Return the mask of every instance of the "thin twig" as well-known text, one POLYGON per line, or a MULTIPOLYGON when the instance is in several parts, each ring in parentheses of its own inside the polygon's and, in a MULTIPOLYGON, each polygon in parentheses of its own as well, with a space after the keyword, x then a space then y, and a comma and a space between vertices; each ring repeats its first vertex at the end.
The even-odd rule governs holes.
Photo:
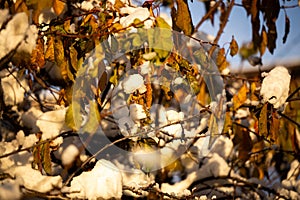
POLYGON ((58 138, 59 137, 63 136, 70 133, 71 132, 63 132, 52 138, 41 141, 40 142, 36 144, 26 148, 22 148, 11 152, 6 154, 0 155, 0 159, 6 157, 19 153, 19 152, 28 151, 35 147, 39 146, 46 143, 54 140, 58 138))
MULTIPOLYGON (((220 27, 216 37, 214 41, 212 42, 214 43, 218 43, 219 40, 223 32, 225 27, 226 27, 230 14, 235 2, 235 0, 231 0, 231 3, 230 1, 228 8, 227 6, 227 10, 224 16, 224 20, 220 22, 220 27)), ((211 56, 216 48, 215 46, 212 46, 210 50, 209 51, 209 56, 211 56)))
POLYGON ((221 0, 217 2, 216 2, 213 7, 211 7, 209 11, 204 15, 195 27, 195 31, 197 31, 199 29, 203 22, 207 20, 210 16, 211 15, 212 15, 219 6, 222 1, 221 0))

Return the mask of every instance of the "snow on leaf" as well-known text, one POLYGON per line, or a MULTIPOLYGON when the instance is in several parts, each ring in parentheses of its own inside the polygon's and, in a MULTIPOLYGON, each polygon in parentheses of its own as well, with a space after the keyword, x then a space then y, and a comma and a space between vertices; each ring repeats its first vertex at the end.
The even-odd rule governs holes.
POLYGON ((29 87, 27 82, 23 77, 17 78, 17 72, 14 72, 13 74, 1 79, 2 84, 4 102, 6 106, 12 105, 10 106, 16 105, 22 102, 23 102, 24 98, 25 92, 29 90, 29 87))
POLYGON ((62 164, 65 166, 71 165, 75 160, 78 155, 79 157, 80 152, 77 146, 73 144, 71 144, 65 148, 61 156, 62 164))
POLYGON ((70 198, 74 198, 95 199, 108 199, 112 198, 121 199, 122 193, 122 177, 121 173, 115 165, 109 161, 101 159, 97 162, 95 166, 92 170, 88 172, 84 172, 78 176, 73 178, 71 182, 70 192, 72 192, 68 195, 70 198))
POLYGON ((263 102, 268 102, 272 104, 273 104, 274 108, 280 108, 285 102, 288 96, 291 77, 288 71, 285 67, 281 66, 277 66, 268 73, 264 73, 265 77, 263 80, 261 88, 260 94, 263 98, 263 102))
POLYGON ((133 121, 137 121, 143 119, 144 119, 148 116, 146 114, 143 106, 139 104, 131 104, 130 107, 130 116, 133 121))
POLYGON ((37 119, 36 124, 42 133, 42 140, 44 140, 52 138, 56 136, 62 131, 69 130, 65 125, 65 120, 66 108, 62 108, 62 109, 55 110, 53 111, 49 111, 44 113, 37 119))
POLYGON ((60 188, 62 185, 62 180, 61 176, 46 176, 42 175, 39 171, 32 169, 30 165, 26 165, 24 166, 20 166, 15 169, 15 175, 17 179, 19 179, 23 180, 22 183, 23 186, 28 189, 31 190, 43 193, 46 193, 53 190, 55 188, 60 188))

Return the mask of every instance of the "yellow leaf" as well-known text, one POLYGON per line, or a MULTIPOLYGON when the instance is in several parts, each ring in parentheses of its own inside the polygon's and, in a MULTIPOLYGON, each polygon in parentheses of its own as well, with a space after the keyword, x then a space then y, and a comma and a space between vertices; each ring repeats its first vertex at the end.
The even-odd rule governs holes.
POLYGON ((53 9, 56 14, 56 15, 60 15, 64 10, 66 5, 63 1, 64 0, 53 0, 53 9))
POLYGON ((238 52, 239 47, 236 41, 232 35, 232 41, 230 43, 230 55, 233 56, 237 54, 238 52))
POLYGON ((68 64, 65 56, 63 43, 60 37, 56 37, 54 43, 54 53, 55 61, 61 72, 61 74, 64 80, 68 80, 69 74, 70 73, 68 69, 68 64))
POLYGON ((244 104, 244 103, 247 99, 248 88, 245 82, 242 87, 239 89, 238 93, 233 96, 233 109, 236 110, 242 105, 244 104))
POLYGON ((120 8, 125 7, 125 4, 120 0, 116 0, 114 6, 114 7, 119 13, 120 9, 120 8))
POLYGON ((54 37, 52 36, 50 36, 47 41, 47 49, 45 53, 45 59, 50 60, 48 61, 53 61, 55 60, 54 53, 54 37))
POLYGON ((38 39, 37 42, 37 44, 35 48, 32 52, 31 57, 31 64, 35 67, 43 68, 41 67, 43 67, 45 63, 44 48, 44 40, 42 39, 38 39))
POLYGON ((78 54, 76 50, 73 45, 69 47, 70 53, 70 61, 71 65, 76 72, 78 69, 78 60, 77 58, 78 54))
POLYGON ((263 26, 261 34, 261 42, 259 47, 260 55, 262 56, 265 52, 267 46, 268 40, 267 33, 264 26, 263 26))
POLYGON ((43 168, 47 174, 51 174, 52 169, 51 168, 51 163, 50 148, 50 142, 45 142, 47 143, 42 144, 42 162, 43 168))
POLYGON ((193 32, 193 25, 191 16, 187 0, 176 0, 177 6, 177 10, 173 7, 171 12, 173 24, 173 29, 177 31, 182 31, 187 35, 191 35, 193 32))
POLYGON ((222 71, 227 68, 228 64, 228 62, 226 60, 225 54, 225 50, 226 49, 222 48, 218 51, 216 61, 216 65, 217 65, 219 70, 222 71))

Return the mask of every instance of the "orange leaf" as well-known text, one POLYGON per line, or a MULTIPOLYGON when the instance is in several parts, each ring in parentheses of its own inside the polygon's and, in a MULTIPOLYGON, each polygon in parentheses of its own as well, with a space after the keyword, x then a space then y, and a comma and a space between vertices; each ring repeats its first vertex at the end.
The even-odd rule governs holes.
POLYGON ((247 99, 247 95, 248 91, 249 91, 247 86, 245 82, 243 85, 238 92, 238 93, 233 96, 233 109, 236 110, 242 105, 244 104, 247 99))

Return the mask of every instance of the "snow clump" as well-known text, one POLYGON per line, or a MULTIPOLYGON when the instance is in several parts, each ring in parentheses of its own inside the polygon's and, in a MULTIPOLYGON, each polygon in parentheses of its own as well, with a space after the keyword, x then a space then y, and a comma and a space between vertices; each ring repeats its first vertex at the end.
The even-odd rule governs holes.
POLYGON ((285 102, 288 96, 291 77, 288 71, 285 67, 281 66, 277 66, 268 73, 262 73, 262 77, 263 75, 265 77, 262 83, 260 94, 263 98, 263 102, 268 102, 274 105, 274 108, 278 108, 282 106, 285 102))

